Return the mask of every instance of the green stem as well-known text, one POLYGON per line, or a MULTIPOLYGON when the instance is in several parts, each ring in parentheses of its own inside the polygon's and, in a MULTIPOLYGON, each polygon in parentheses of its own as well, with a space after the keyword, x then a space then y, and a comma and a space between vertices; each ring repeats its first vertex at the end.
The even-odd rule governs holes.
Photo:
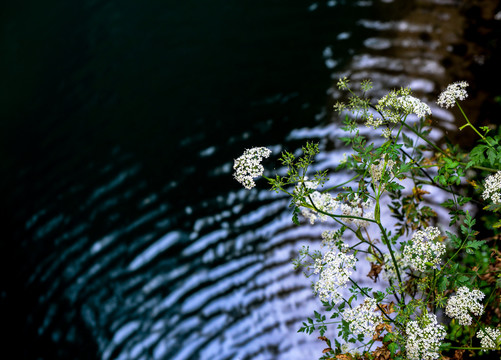
POLYGON ((461 244, 460 246, 455 253, 454 253, 452 257, 450 257, 444 266, 442 266, 438 274, 437 273, 437 278, 446 267, 453 258, 457 256, 457 255, 462 249, 468 239, 470 235, 468 234, 461 244))
POLYGON ((356 219, 377 223, 374 219, 372 219, 360 217, 348 215, 337 215, 329 213, 328 213, 317 208, 314 203, 310 195, 308 195, 309 201, 310 199, 311 205, 306 203, 305 203, 301 206, 309 207, 307 208, 312 208, 319 213, 329 216, 333 218, 343 218, 356 219))
POLYGON ((377 223, 384 238, 384 241, 387 246, 388 250, 389 249, 393 264, 394 264, 398 279, 400 288, 402 286, 402 282, 399 268, 389 239, 388 238, 385 229, 382 225, 378 218, 377 223))
POLYGON ((489 146, 490 147, 492 148, 491 144, 487 141, 487 140, 476 128, 470 121, 469 119, 464 112, 460 105, 458 101, 456 99, 456 103, 466 121, 467 121, 467 124, 464 125, 459 128, 459 130, 461 130, 466 127, 468 126, 472 128, 489 146))
POLYGON ((426 143, 445 156, 453 160, 456 160, 450 156, 450 155, 446 153, 436 145, 426 138, 422 136, 413 128, 407 124, 405 123, 402 124, 406 127, 406 128, 410 130, 420 138, 426 142, 426 143))
MULTIPOLYGON (((475 166, 477 165, 471 167, 479 170, 482 170, 492 172, 498 172, 499 170, 497 169, 489 168, 481 166, 475 166)), ((461 165, 467 166, 466 165, 468 164, 460 162, 458 163, 461 165)))

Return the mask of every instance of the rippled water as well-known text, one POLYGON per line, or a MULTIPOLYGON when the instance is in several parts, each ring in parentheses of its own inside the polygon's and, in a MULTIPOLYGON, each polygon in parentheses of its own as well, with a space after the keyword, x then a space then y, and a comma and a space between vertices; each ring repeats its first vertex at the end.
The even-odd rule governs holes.
MULTIPOLYGON (((302 243, 317 242, 323 227, 292 227, 286 198, 264 190, 243 191, 231 177, 232 161, 248 146, 269 146, 277 155, 282 149, 295 150, 307 140, 316 139, 326 151, 317 161, 317 169, 333 168, 345 150, 338 140, 340 133, 330 107, 341 95, 332 87, 338 77, 348 74, 354 80, 373 78, 376 96, 395 86, 409 85, 428 101, 452 78, 451 67, 469 74, 449 48, 461 42, 462 16, 456 1, 316 1, 258 2, 245 1, 233 5, 223 1, 166 3, 158 1, 138 2, 88 1, 77 4, 60 1, 11 5, 4 12, 2 73, 5 80, 2 90, 4 197, 3 216, 7 221, 2 250, 2 309, 19 359, 292 359, 317 358, 323 346, 315 337, 296 333, 302 320, 318 306, 307 280, 292 270, 290 260, 302 243)), ((454 127, 452 114, 433 107, 438 126, 431 135, 438 139, 454 127)), ((331 180, 338 182, 348 175, 338 174, 331 180)))

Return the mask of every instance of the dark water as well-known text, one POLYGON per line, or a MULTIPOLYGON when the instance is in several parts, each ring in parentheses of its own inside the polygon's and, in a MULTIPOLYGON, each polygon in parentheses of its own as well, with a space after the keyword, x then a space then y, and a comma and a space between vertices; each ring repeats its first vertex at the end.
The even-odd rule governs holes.
MULTIPOLYGON (((300 322, 316 305, 307 282, 291 270, 290 259, 298 248, 298 241, 316 238, 318 230, 291 228, 286 200, 266 191, 244 191, 231 177, 232 161, 248 146, 268 146, 278 153, 283 147, 293 150, 310 137, 322 139, 324 148, 336 148, 335 132, 330 124, 333 80, 342 73, 380 78, 383 89, 392 86, 392 72, 405 74, 398 80, 415 85, 423 94, 431 96, 448 77, 441 53, 430 46, 433 39, 409 44, 410 56, 397 42, 417 27, 416 34, 434 33, 427 22, 403 19, 418 6, 410 1, 226 1, 12 1, 1 6, 0 100, 3 238, 1 242, 1 305, 6 344, 21 359, 290 359, 315 358, 323 346, 314 339, 295 334, 300 322), (410 71, 405 59, 420 59, 410 71)), ((338 153, 320 160, 320 167, 329 167, 338 153)), ((440 10, 454 12, 457 6, 452 1, 440 10)))

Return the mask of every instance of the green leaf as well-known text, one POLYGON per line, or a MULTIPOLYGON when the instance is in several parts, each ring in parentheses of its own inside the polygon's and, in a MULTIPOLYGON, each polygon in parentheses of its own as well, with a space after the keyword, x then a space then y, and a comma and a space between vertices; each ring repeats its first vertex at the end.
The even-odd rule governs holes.
POLYGON ((466 247, 469 248, 477 250, 481 247, 480 246, 484 244, 485 242, 485 240, 472 240, 467 242, 466 247))
POLYGON ((451 348, 452 343, 446 342, 444 342, 440 344, 440 350, 443 351, 449 350, 450 346, 451 348))
POLYGON ((404 144, 409 148, 413 148, 413 140, 404 133, 402 133, 404 144))
POLYGON ((448 237, 451 241, 452 244, 456 249, 460 247, 461 245, 461 240, 455 235, 447 231, 446 232, 446 233, 448 237))
POLYGON ((470 214, 467 212, 465 219, 465 224, 470 228, 474 226, 476 222, 476 220, 472 218, 470 214))
POLYGON ((292 220, 295 225, 299 226, 300 224, 298 216, 299 210, 297 207, 294 207, 293 211, 292 220))
POLYGON ((446 200, 445 202, 441 203, 441 206, 448 208, 453 208, 455 205, 454 201, 451 199, 446 200))
POLYGON ((446 276, 442 276, 438 281, 437 288, 439 292, 443 292, 446 290, 449 283, 449 281, 446 276))
POLYGON ((395 353, 399 347, 396 343, 393 342, 388 345, 388 349, 390 350, 391 354, 391 356, 394 356, 395 353))

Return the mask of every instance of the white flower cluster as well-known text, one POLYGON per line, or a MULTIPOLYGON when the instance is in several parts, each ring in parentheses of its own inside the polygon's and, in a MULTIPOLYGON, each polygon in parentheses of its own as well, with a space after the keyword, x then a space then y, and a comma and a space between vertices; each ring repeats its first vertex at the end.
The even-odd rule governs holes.
POLYGON ((400 106, 401 110, 407 114, 415 114, 419 118, 424 118, 428 115, 432 114, 430 107, 426 104, 420 100, 410 95, 406 95, 401 97, 397 98, 397 102, 400 106))
POLYGON ((406 98, 411 95, 411 90, 408 88, 403 88, 396 91, 391 91, 380 99, 375 107, 381 117, 375 117, 373 113, 367 113, 365 117, 365 126, 372 127, 375 129, 386 122, 395 124, 401 121, 403 115, 406 114, 406 109, 402 108, 403 102, 402 98, 406 98))
POLYGON ((367 127, 371 127, 374 129, 376 129, 384 123, 383 118, 373 116, 375 115, 371 113, 366 113, 364 118, 365 122, 365 124, 367 127))
POLYGON ((498 173, 488 176, 484 185, 484 190, 482 194, 482 198, 486 201, 489 197, 494 204, 501 204, 501 171, 496 172, 498 173))
POLYGON ((365 337, 372 338, 375 332, 375 327, 382 322, 382 315, 377 313, 378 309, 376 300, 372 298, 366 298, 364 302, 358 306, 352 309, 345 310, 343 314, 344 320, 350 323, 349 327, 353 335, 357 336, 362 333, 365 337))
POLYGON ((449 297, 445 311, 446 315, 452 318, 457 319, 460 325, 471 325, 472 319, 470 313, 477 316, 481 316, 484 310, 480 301, 484 298, 485 294, 479 290, 474 290, 470 291, 467 287, 463 286, 458 289, 457 295, 449 297))
POLYGON ((342 297, 339 291, 339 288, 345 287, 354 269, 357 260, 352 254, 348 254, 332 249, 325 254, 322 259, 316 259, 314 266, 314 273, 319 275, 319 279, 314 285, 314 291, 322 301, 332 301, 335 303, 341 302, 342 297))
MULTIPOLYGON (((359 198, 358 194, 355 194, 354 198, 346 203, 336 200, 333 196, 328 193, 322 193, 318 191, 315 191, 304 197, 304 201, 312 207, 301 206, 301 214, 311 222, 312 226, 316 220, 325 221, 330 217, 324 213, 333 214, 340 208, 342 215, 360 217, 368 219, 374 219, 373 204, 371 200, 363 201, 359 198)), ((359 219, 344 218, 345 223, 352 223, 361 227, 366 227, 370 225, 370 221, 359 219)), ((316 189, 316 186, 314 182, 303 183, 310 189, 316 189)), ((303 191, 298 184, 293 192, 301 197, 300 192, 303 191)))
POLYGON ((429 227, 424 230, 420 230, 415 232, 411 239, 412 243, 411 245, 406 245, 403 251, 404 262, 408 263, 411 268, 415 270, 423 271, 423 272, 427 270, 429 266, 436 266, 440 263, 442 254, 445 254, 446 249, 444 244, 434 240, 440 235, 440 230, 436 227, 429 227))
POLYGON ((392 129, 390 128, 384 128, 382 131, 382 136, 387 139, 389 139, 391 137, 392 133, 392 129))
POLYGON ((264 169, 261 163, 264 158, 268 158, 272 151, 264 147, 256 147, 249 149, 245 150, 244 154, 235 160, 233 168, 235 171, 233 175, 235 179, 243 185, 247 189, 252 189, 255 185, 254 178, 258 177, 263 175, 264 169))
MULTIPOLYGON (((398 123, 406 116, 410 114, 416 114, 418 118, 424 118, 428 115, 431 115, 431 110, 429 106, 420 100, 412 96, 410 88, 401 88, 401 89, 391 91, 386 95, 380 99, 375 107, 377 111, 378 115, 370 112, 365 112, 364 115, 365 125, 369 127, 377 128, 384 123, 394 124, 398 123)), ((383 129, 383 136, 387 138, 391 135, 391 128, 383 129)))
POLYGON ((501 329, 497 328, 493 328, 487 327, 483 329, 480 329, 476 334, 479 339, 481 339, 481 346, 482 348, 491 349, 496 349, 498 345, 501 345, 501 329))
POLYGON ((407 339, 406 342, 406 353, 409 360, 434 360, 439 358, 438 350, 439 350, 441 340, 445 339, 446 333, 444 326, 437 323, 437 319, 435 314, 425 314, 423 317, 414 321, 409 321, 406 326, 407 339))
MULTIPOLYGON (((363 201, 359 198, 358 194, 355 194, 353 200, 350 201, 341 205, 341 209, 342 215, 349 216, 362 217, 366 219, 374 219, 374 215, 373 211, 374 205, 370 199, 363 201)), ((357 226, 364 228, 370 226, 370 221, 360 219, 344 218, 344 223, 352 223, 357 226)))
POLYGON ((395 163, 392 159, 386 161, 386 162, 382 160, 377 164, 371 164, 370 169, 369 169, 372 179, 373 182, 375 183, 379 181, 383 175, 384 168, 386 172, 391 172, 395 163))
POLYGON ((327 230, 323 231, 321 235, 322 239, 322 246, 327 246, 330 248, 336 247, 336 243, 340 243, 341 248, 340 249, 341 251, 346 252, 348 248, 348 246, 346 243, 342 242, 342 232, 338 231, 327 230))
POLYGON ((309 197, 305 200, 321 212, 316 211, 318 210, 304 207, 301 207, 301 212, 303 216, 309 220, 313 225, 318 218, 321 222, 326 221, 329 217, 322 212, 333 214, 339 207, 339 202, 333 198, 330 194, 326 193, 321 193, 316 191, 309 195, 309 197))
POLYGON ((468 84, 465 80, 460 82, 456 82, 449 85, 446 90, 443 91, 439 96, 437 103, 440 107, 446 108, 453 107, 457 100, 464 100, 468 95, 465 89, 468 85, 468 84))

